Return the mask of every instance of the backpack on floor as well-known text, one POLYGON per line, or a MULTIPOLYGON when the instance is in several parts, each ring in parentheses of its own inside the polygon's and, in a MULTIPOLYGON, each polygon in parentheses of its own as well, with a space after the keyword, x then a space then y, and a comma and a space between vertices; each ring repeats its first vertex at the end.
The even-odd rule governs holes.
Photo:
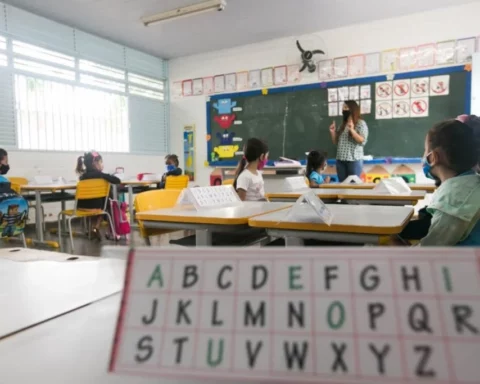
POLYGON ((131 230, 130 224, 128 220, 127 213, 127 204, 124 202, 120 202, 116 200, 110 199, 110 203, 113 223, 115 231, 117 236, 121 236, 130 234, 131 230))
POLYGON ((28 217, 28 204, 25 199, 11 188, 11 184, 7 179, 0 175, 0 238, 9 237, 13 237, 19 235, 24 232, 25 227, 28 217))

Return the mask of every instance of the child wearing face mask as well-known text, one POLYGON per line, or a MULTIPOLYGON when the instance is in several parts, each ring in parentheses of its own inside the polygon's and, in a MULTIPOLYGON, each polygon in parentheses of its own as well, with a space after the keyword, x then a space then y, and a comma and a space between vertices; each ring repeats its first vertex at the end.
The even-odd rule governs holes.
MULTIPOLYGON (((76 172, 79 176, 79 180, 100 179, 105 180, 111 184, 119 185, 121 181, 115 176, 104 173, 103 160, 101 156, 98 152, 92 151, 86 153, 77 159, 77 163, 76 172)), ((77 209, 86 210, 94 210, 103 209, 105 206, 105 198, 96 198, 92 199, 80 200, 77 205, 77 209)), ((96 239, 101 240, 101 236, 99 230, 103 217, 99 216, 95 226, 92 230, 92 234, 96 239)), ((114 238, 112 234, 109 231, 106 235, 107 239, 114 238)))
POLYGON ((478 164, 480 150, 475 139, 474 130, 469 126, 457 120, 449 120, 436 125, 428 132, 425 142, 425 154, 423 162, 423 170, 426 176, 434 180, 439 187, 433 196, 431 204, 427 207, 427 211, 431 216, 431 223, 427 234, 420 241, 421 246, 451 246, 455 245, 480 246, 480 176, 476 174, 473 168, 478 164))
POLYGON ((165 157, 165 172, 163 176, 162 177, 162 181, 156 186, 160 189, 165 189, 166 177, 173 176, 181 176, 183 172, 181 168, 179 166, 179 160, 177 155, 173 154, 170 154, 165 157))
POLYGON ((8 155, 7 151, 1 148, 0 149, 0 175, 6 175, 10 169, 8 162, 8 155))
POLYGON ((260 201, 265 200, 264 182, 261 171, 267 163, 268 159, 268 145, 261 140, 254 138, 248 140, 244 149, 244 156, 237 167, 234 184, 234 187, 242 201, 260 201))
POLYGON ((318 151, 313 151, 309 153, 307 158, 306 175, 308 179, 311 188, 317 188, 322 184, 330 182, 330 177, 323 177, 322 174, 327 167, 327 163, 326 154, 318 151))

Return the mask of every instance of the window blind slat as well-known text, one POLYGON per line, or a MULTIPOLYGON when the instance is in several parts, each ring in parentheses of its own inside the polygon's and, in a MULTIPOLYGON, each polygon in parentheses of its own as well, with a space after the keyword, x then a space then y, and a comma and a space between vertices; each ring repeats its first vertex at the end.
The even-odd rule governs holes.
POLYGON ((126 66, 129 71, 162 79, 166 78, 166 73, 165 68, 166 62, 161 59, 144 53, 130 48, 126 48, 126 66))
POLYGON ((93 60, 98 60, 104 63, 109 63, 121 68, 125 68, 125 48, 120 45, 93 35, 88 34, 79 30, 75 30, 75 36, 76 50, 82 57, 93 60))
POLYGON ((15 147, 17 143, 16 136, 15 111, 14 97, 13 74, 7 70, 0 70, 0 137, 0 145, 7 147, 15 147))
POLYGON ((168 136, 166 120, 166 111, 167 105, 158 101, 140 97, 129 96, 129 107, 130 133, 131 152, 138 153, 163 154, 168 152, 168 136))
POLYGON ((64 25, 55 22, 11 6, 6 5, 7 15, 7 31, 11 34, 24 39, 29 42, 34 42, 44 46, 48 46, 68 52, 74 52, 74 42, 73 29, 64 25))
POLYGON ((6 31, 7 27, 6 22, 6 18, 5 7, 4 3, 1 3, 0 1, 0 31, 6 31))

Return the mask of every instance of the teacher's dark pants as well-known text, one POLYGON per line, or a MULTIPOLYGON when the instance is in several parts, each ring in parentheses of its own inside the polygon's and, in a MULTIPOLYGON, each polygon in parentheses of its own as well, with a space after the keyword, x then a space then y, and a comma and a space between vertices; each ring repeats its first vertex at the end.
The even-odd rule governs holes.
POLYGON ((346 161, 336 160, 336 164, 338 179, 339 177, 339 182, 343 182, 347 177, 355 175, 359 177, 361 176, 363 169, 363 160, 353 161, 346 161))

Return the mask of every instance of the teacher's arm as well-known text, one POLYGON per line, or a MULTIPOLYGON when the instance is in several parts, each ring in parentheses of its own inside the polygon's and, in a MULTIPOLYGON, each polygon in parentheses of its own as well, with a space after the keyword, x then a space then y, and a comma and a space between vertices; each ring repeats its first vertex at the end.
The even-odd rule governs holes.
POLYGON ((350 120, 347 124, 347 126, 352 137, 355 141, 357 143, 364 146, 366 144, 368 137, 368 128, 367 124, 363 121, 360 121, 357 125, 357 127, 354 126, 353 121, 350 120))
POLYGON ((329 128, 332 141, 334 145, 337 145, 338 143, 338 138, 336 130, 336 125, 335 121, 333 121, 329 128))

